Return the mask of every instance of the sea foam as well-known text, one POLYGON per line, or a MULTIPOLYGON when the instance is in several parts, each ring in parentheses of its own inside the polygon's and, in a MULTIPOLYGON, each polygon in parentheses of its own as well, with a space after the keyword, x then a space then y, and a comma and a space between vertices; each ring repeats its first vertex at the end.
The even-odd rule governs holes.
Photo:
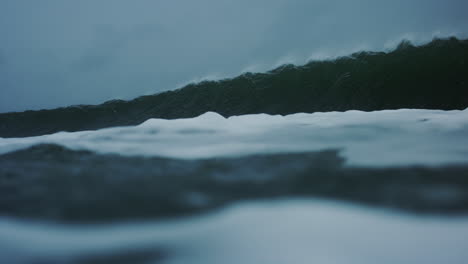
POLYGON ((157 156, 174 158, 191 159, 237 156, 268 153, 285 153, 314 151, 326 149, 340 149, 350 165, 370 166, 439 165, 450 163, 467 163, 468 156, 468 109, 461 111, 423 110, 402 109, 370 112, 355 111, 316 113, 311 114, 301 113, 284 116, 260 114, 237 116, 225 118, 216 113, 209 112, 194 118, 169 120, 161 119, 150 119, 138 126, 108 128, 94 131, 64 132, 41 136, 24 138, 0 138, 0 153, 5 153, 42 143, 50 143, 59 144, 75 150, 82 149, 102 153, 111 153, 129 156, 157 156))

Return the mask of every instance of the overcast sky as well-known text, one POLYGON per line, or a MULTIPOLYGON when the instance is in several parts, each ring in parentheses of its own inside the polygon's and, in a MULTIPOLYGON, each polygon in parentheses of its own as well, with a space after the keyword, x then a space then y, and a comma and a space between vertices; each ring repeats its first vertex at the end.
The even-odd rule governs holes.
POLYGON ((94 104, 113 99, 129 99, 142 95, 178 88, 189 82, 235 76, 246 71, 264 71, 284 63, 303 64, 309 60, 338 56, 362 49, 381 50, 391 48, 404 37, 418 43, 428 41, 435 36, 455 35, 464 38, 468 37, 468 0, 238 0, 0 0, 0 112, 47 108, 77 104, 94 104))

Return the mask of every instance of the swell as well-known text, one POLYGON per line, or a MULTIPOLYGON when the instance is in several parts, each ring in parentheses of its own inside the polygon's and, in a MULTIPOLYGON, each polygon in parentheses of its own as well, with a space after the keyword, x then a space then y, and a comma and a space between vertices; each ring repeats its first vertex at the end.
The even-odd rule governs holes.
POLYGON ((453 110, 468 108, 468 40, 448 39, 436 39, 429 43, 416 47, 404 40, 396 49, 390 52, 361 52, 329 61, 314 61, 302 66, 284 65, 266 73, 247 73, 235 78, 218 81, 207 81, 189 85, 180 89, 142 97, 129 101, 116 100, 97 105, 82 105, 50 110, 30 111, 0 114, 0 137, 21 137, 48 134, 60 131, 70 131, 93 130, 101 128, 117 126, 137 125, 151 118, 162 118, 169 119, 194 117, 209 111, 213 111, 225 116, 261 113, 285 115, 300 112, 310 113, 315 112, 357 110, 369 111, 389 109, 409 108, 453 110))
POLYGON ((468 168, 467 164, 438 167, 408 167, 374 168, 345 166, 345 161, 336 150, 291 154, 254 155, 241 157, 188 160, 160 158, 126 157, 115 155, 101 155, 86 151, 75 151, 56 145, 38 145, 27 149, 0 155, 0 216, 16 217, 71 222, 102 222, 124 220, 156 219, 185 216, 220 208, 239 201, 295 197, 314 197, 343 200, 387 208, 394 208, 416 213, 468 214, 468 168))

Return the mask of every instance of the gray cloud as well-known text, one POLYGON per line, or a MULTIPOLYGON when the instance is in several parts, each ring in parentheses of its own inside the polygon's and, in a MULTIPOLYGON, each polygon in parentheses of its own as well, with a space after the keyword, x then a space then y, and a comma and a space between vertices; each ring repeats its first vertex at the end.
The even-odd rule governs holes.
POLYGON ((0 112, 53 107, 84 103, 99 103, 113 98, 129 99, 137 96, 176 88, 192 80, 199 80, 210 76, 214 78, 234 76, 245 70, 263 71, 284 62, 304 63, 311 58, 341 55, 360 49, 381 50, 392 46, 405 37, 418 42, 430 40, 435 35, 457 35, 466 38, 468 30, 468 18, 463 11, 468 9, 468 2, 461 0, 416 0, 410 1, 358 0, 354 1, 336 0, 202 0, 198 1, 180 0, 131 0, 84 0, 80 1, 64 0, 23 1, 0 1, 0 37, 2 41, 3 60, 9 62, 3 66, 4 75, 0 80, 0 112))

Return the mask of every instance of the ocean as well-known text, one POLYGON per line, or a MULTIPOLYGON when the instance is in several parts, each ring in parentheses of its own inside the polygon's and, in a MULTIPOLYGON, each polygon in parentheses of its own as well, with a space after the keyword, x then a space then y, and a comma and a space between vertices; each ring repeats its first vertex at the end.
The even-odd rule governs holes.
POLYGON ((286 65, 266 73, 248 73, 235 78, 191 84, 181 89, 126 101, 112 101, 96 106, 83 105, 47 110, 0 114, 0 263, 22 264, 57 263, 273 263, 281 264, 322 263, 468 263, 468 117, 468 41, 449 38, 416 47, 404 41, 396 50, 385 53, 363 52, 329 61, 315 61, 302 66, 286 65))

